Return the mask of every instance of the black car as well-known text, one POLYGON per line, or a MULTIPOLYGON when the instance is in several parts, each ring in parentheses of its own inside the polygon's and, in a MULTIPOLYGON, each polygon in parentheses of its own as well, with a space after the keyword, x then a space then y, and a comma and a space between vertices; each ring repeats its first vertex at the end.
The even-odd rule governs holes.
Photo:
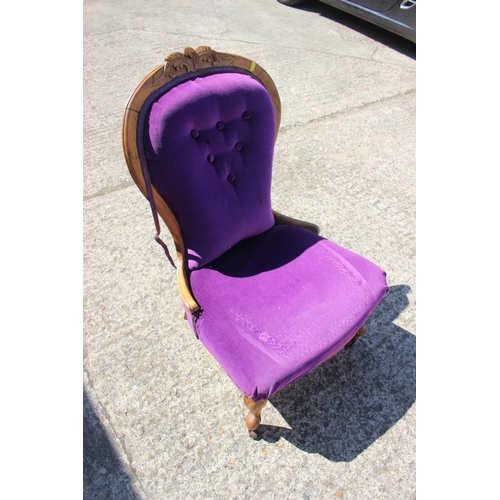
MULTIPOLYGON (((324 3, 356 16, 397 34, 415 43, 416 43, 416 0, 319 0, 324 3)), ((278 0, 278 2, 287 5, 298 5, 306 0, 278 0)))

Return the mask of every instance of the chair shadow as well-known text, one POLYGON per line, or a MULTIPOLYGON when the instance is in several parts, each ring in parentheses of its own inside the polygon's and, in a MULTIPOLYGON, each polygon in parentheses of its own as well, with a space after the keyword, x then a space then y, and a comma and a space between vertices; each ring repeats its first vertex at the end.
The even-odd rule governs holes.
POLYGON ((408 285, 391 286, 387 294, 367 322, 367 333, 351 346, 345 349, 306 376, 274 395, 270 401, 292 429, 262 424, 259 428, 257 438, 274 444, 282 437, 298 448, 307 452, 320 454, 331 461, 340 462, 351 462, 405 415, 416 400, 416 339, 414 335, 392 323, 409 303, 407 295, 411 289, 408 285))
POLYGON ((321 16, 358 32, 406 56, 416 60, 416 44, 398 35, 369 22, 354 15, 319 1, 308 1, 295 7, 297 9, 315 13, 321 16))
POLYGON ((310 248, 322 241, 326 241, 323 237, 307 230, 291 226, 276 224, 272 228, 257 235, 239 242, 220 257, 209 263, 205 267, 225 275, 237 278, 243 278, 253 276, 280 268, 295 261, 310 248))

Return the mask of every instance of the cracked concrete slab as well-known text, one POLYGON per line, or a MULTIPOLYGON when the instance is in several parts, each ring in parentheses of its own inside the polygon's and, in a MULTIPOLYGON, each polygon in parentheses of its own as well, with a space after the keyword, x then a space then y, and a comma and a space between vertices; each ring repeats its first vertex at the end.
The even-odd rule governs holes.
POLYGON ((415 295, 415 65, 413 44, 311 1, 303 8, 288 8, 272 0, 233 0, 152 2, 84 0, 84 419, 85 425, 84 498, 156 499, 215 498, 406 499, 415 498, 415 295), (276 81, 283 107, 282 127, 276 146, 272 194, 274 207, 286 214, 317 223, 323 235, 373 260, 387 271, 390 291, 370 320, 367 334, 355 344, 271 399, 264 411, 258 441, 249 440, 243 422, 246 413, 238 390, 195 337, 183 319, 174 274, 160 247, 151 239, 154 229, 149 206, 131 180, 121 150, 121 119, 127 99, 140 80, 170 52, 207 44, 216 50, 237 53, 256 60, 276 81))

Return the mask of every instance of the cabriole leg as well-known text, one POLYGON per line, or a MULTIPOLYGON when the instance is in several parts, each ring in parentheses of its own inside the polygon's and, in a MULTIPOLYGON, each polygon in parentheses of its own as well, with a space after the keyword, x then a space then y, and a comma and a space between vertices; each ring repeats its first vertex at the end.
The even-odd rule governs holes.
POLYGON ((261 413, 262 409, 267 402, 267 400, 263 400, 256 402, 244 395, 243 399, 245 404, 249 410, 249 412, 246 417, 245 422, 249 431, 249 435, 254 439, 258 436, 254 431, 259 427, 261 420, 261 413))

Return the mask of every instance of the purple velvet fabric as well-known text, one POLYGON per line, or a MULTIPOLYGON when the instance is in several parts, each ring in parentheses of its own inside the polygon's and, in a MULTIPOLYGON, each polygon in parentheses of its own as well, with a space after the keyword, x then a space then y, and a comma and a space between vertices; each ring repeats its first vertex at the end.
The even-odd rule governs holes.
POLYGON ((188 264, 192 270, 218 257, 242 239, 256 235, 268 229, 274 224, 270 199, 271 175, 275 130, 275 117, 273 104, 266 89, 251 76, 237 73, 222 73, 197 78, 178 85, 156 100, 151 109, 148 124, 143 137, 144 151, 153 185, 168 204, 179 222, 188 251, 188 264))
POLYGON ((338 352, 349 342, 387 292, 385 273, 370 261, 309 231, 289 226, 275 226, 264 233, 241 242, 221 257, 206 266, 191 273, 191 284, 195 297, 204 310, 194 326, 199 338, 242 392, 254 400, 266 399, 338 352))

